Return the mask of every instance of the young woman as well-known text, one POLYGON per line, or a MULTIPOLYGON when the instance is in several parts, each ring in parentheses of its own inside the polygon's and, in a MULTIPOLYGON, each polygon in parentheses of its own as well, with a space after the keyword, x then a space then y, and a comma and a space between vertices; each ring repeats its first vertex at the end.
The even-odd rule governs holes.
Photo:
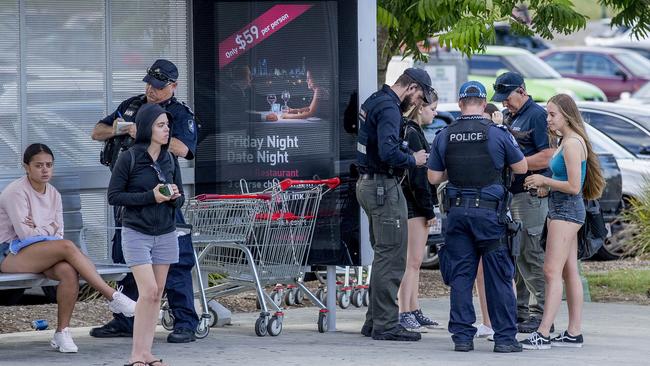
MULTIPOLYGON (((424 331, 424 328, 433 328, 439 324, 423 315, 418 302, 419 271, 424 257, 429 228, 433 223, 435 217, 433 207, 437 200, 435 190, 427 180, 427 167, 417 167, 409 169, 407 178, 403 181, 402 186, 408 209, 408 238, 407 263, 398 294, 400 324, 409 331, 424 331)), ((431 124, 436 113, 437 99, 427 106, 418 104, 409 111, 403 122, 405 123, 404 138, 408 143, 410 151, 418 151, 424 149, 429 154, 430 147, 421 126, 431 124)))
POLYGON ((121 154, 113 170, 108 190, 108 200, 110 204, 124 207, 122 223, 122 245, 126 263, 131 269, 135 279, 139 293, 135 313, 132 351, 128 365, 137 366, 163 366, 162 360, 155 358, 151 352, 155 329, 169 265, 178 261, 179 251, 175 223, 175 212, 184 202, 180 169, 173 156, 168 151, 170 136, 169 122, 171 117, 157 104, 145 104, 140 109, 136 117, 137 132, 134 146, 127 152, 121 154), (171 191, 165 191, 169 184, 171 191))
POLYGON ((306 75, 307 88, 313 91, 312 99, 309 106, 295 109, 291 108, 285 113, 282 114, 281 118, 288 119, 305 119, 316 116, 318 114, 328 113, 328 104, 330 100, 329 91, 321 85, 322 81, 316 79, 314 70, 307 70, 306 75))
POLYGON ((0 194, 0 272, 21 273, 43 273, 46 277, 59 281, 57 289, 57 327, 51 343, 52 347, 64 353, 73 353, 79 351, 68 329, 77 298, 79 287, 79 275, 100 292, 109 302, 109 309, 115 313, 122 313, 127 316, 133 316, 135 309, 135 302, 112 288, 102 280, 89 258, 85 256, 73 242, 63 239, 64 226, 61 195, 49 182, 53 175, 54 156, 49 147, 43 144, 38 143, 28 146, 23 155, 23 165, 26 175, 10 183, 0 194))
POLYGON ((550 191, 547 223, 548 233, 544 265, 544 271, 546 284, 545 309, 539 329, 521 342, 525 349, 549 349, 553 346, 568 347, 581 347, 584 341, 581 332, 583 290, 578 270, 577 257, 577 234, 585 219, 586 213, 583 198, 591 200, 599 198, 605 186, 598 159, 588 139, 580 113, 573 99, 564 93, 551 98, 547 104, 549 130, 552 139, 560 138, 560 144, 549 165, 553 174, 551 178, 536 174, 526 178, 525 185, 532 188, 547 187, 550 191), (569 320, 568 329, 554 338, 550 339, 550 330, 562 300, 563 279, 566 286, 566 294, 569 311, 569 320))

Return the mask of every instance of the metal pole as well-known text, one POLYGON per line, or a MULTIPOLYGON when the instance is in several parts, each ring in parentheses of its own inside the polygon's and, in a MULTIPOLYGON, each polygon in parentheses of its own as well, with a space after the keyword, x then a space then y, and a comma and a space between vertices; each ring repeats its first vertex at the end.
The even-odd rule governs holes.
POLYGON ((336 287, 337 289, 336 280, 336 265, 331 265, 327 267, 327 297, 326 302, 328 311, 328 315, 327 319, 328 323, 328 332, 336 332, 336 287))

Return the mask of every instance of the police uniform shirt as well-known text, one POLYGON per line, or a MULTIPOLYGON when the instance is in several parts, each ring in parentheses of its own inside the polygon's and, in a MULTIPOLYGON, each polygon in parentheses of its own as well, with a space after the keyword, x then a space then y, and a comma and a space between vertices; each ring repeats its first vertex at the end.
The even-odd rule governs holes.
MULTIPOLYGON (((194 118, 194 114, 190 108, 185 104, 180 102, 174 97, 173 97, 159 104, 172 115, 172 122, 170 120, 171 136, 179 140, 188 147, 188 153, 184 158, 191 161, 195 155, 197 143, 197 127, 194 118)), ((125 114, 131 102, 144 96, 139 95, 130 98, 122 102, 115 111, 98 122, 111 126, 113 125, 113 121, 121 116, 128 121, 134 121, 136 116, 128 116, 125 114)))
MULTIPOLYGON (((504 126, 492 125, 488 130, 488 150, 496 170, 500 170, 504 168, 504 164, 511 165, 523 160, 524 156, 518 146, 514 137, 504 126)), ((426 166, 431 170, 441 172, 446 170, 445 157, 448 140, 448 130, 445 126, 436 136, 432 144, 431 152, 426 166)), ((492 199, 501 199, 505 192, 504 185, 493 184, 481 190, 483 197, 488 196, 492 199)), ((454 187, 447 185, 450 196, 455 195, 454 187)), ((473 136, 462 136, 458 138, 471 139, 473 136)), ((468 121, 464 123, 480 123, 478 120, 476 121, 468 121)), ((472 194, 476 191, 471 189, 472 194)))
MULTIPOLYGON (((517 137, 517 141, 521 148, 524 156, 530 156, 550 147, 547 130, 547 111, 536 103, 530 97, 516 114, 511 115, 507 111, 503 119, 511 121, 509 123, 513 131, 522 132, 517 137)), ((516 193, 524 192, 523 184, 527 174, 516 175, 511 187, 511 192, 516 193)))
POLYGON ((416 165, 414 156, 400 149, 400 140, 399 136, 402 117, 400 111, 400 99, 388 85, 383 85, 382 89, 375 93, 364 102, 360 109, 359 116, 359 132, 357 150, 357 161, 361 167, 370 169, 369 173, 388 173, 385 171, 388 167, 405 169, 416 165))

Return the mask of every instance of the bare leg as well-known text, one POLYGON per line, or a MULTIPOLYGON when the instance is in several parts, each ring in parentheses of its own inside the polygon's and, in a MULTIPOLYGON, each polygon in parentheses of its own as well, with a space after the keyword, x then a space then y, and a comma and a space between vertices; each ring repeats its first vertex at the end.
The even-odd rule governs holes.
POLYGON ((487 306, 483 269, 482 258, 479 262, 477 273, 476 282, 477 291, 479 299, 480 308, 482 317, 482 323, 486 326, 491 328, 491 323, 487 306))
POLYGON ((133 343, 131 357, 129 362, 140 361, 151 362, 154 358, 151 352, 155 329, 160 307, 160 302, 164 288, 169 265, 155 265, 146 264, 130 267, 137 283, 139 295, 136 305, 136 310, 134 322, 133 343))
POLYGON ((56 294, 57 304, 57 319, 58 319, 56 331, 59 332, 70 325, 70 322, 78 295, 79 289, 79 279, 77 271, 67 262, 60 262, 43 272, 46 277, 59 281, 56 294))
POLYGON ((419 275, 420 266, 423 259, 428 231, 424 217, 417 217, 408 220, 408 237, 407 260, 406 269, 401 282, 398 294, 399 306, 400 312, 409 312, 419 309, 418 297, 419 275))
POLYGON ((561 304, 563 284, 562 279, 562 272, 569 257, 570 250, 575 250, 575 246, 571 246, 581 225, 561 220, 550 220, 548 226, 548 234, 545 258, 544 263, 544 271, 546 284, 545 303, 544 313, 539 327, 538 332, 545 336, 550 336, 550 328, 554 321, 561 304))
POLYGON ((98 290, 106 299, 112 300, 112 296, 115 291, 99 276, 93 263, 76 247, 74 243, 68 240, 57 240, 51 241, 36 243, 24 248, 15 255, 10 255, 6 257, 1 266, 1 272, 28 273, 42 273, 56 264, 63 261, 69 263, 80 275, 84 279, 94 288, 98 290))
POLYGON ((582 282, 579 275, 577 260, 577 238, 574 238, 571 247, 568 259, 563 270, 563 277, 566 287, 567 301, 569 313, 568 333, 572 335, 577 335, 581 334, 582 313, 583 301, 584 303, 582 282))

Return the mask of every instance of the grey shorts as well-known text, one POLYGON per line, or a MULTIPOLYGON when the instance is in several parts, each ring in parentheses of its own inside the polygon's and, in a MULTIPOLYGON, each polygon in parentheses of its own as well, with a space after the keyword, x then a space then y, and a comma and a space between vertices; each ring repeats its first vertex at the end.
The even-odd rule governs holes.
POLYGON ((566 221, 582 225, 585 223, 586 211, 582 195, 581 194, 575 195, 557 191, 552 191, 550 194, 548 204, 549 207, 548 212, 548 217, 552 220, 559 220, 566 221))
POLYGON ((9 247, 9 243, 0 243, 0 267, 3 261, 10 252, 9 247))
POLYGON ((124 227, 121 232, 122 238, 122 248, 126 264, 130 267, 145 264, 170 264, 177 263, 179 259, 179 253, 178 238, 175 230, 170 233, 157 236, 146 235, 130 228, 124 227))

